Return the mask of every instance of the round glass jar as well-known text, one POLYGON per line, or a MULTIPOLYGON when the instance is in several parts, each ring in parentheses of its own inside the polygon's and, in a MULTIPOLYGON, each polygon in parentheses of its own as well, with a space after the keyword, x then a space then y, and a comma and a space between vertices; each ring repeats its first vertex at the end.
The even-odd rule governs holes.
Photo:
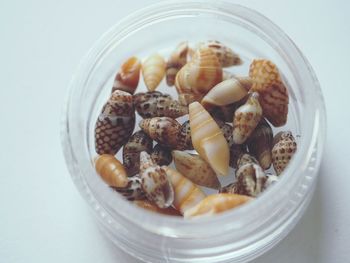
POLYGON ((62 123, 62 141, 65 158, 74 182, 81 194, 93 209, 105 234, 118 246, 128 253, 144 261, 151 262, 245 262, 253 259, 270 249, 288 234, 303 214, 313 194, 324 143, 326 119, 324 103, 318 82, 310 65, 295 45, 280 29, 264 16, 250 9, 237 5, 220 1, 195 0, 191 1, 166 1, 138 11, 121 21, 100 38, 82 61, 72 80, 64 111, 62 123), (273 130, 290 130, 297 136, 298 150, 278 182, 267 190, 254 201, 240 207, 213 217, 196 220, 189 220, 152 213, 132 205, 103 183, 94 170, 93 158, 96 154, 94 146, 94 126, 98 115, 110 92, 113 79, 121 64, 126 58, 135 55, 141 58, 156 52, 165 53, 182 41, 187 40, 194 43, 209 39, 218 40, 228 45, 243 58, 245 66, 237 68, 236 74, 247 74, 250 61, 254 58, 268 58, 276 64, 282 74, 290 95, 288 121, 286 126, 273 130))

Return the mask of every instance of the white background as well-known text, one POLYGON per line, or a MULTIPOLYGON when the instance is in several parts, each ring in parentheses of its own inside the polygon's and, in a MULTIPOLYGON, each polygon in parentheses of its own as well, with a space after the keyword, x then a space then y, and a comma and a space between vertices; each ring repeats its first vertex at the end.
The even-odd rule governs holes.
MULTIPOLYGON (((88 207, 75 189, 64 163, 59 136, 59 122, 62 104, 69 81, 80 60, 98 37, 121 18, 136 9, 156 1, 152 0, 134 1, 107 0, 99 1, 78 0, 46 1, 2 1, 0 5, 0 162, 0 262, 85 262, 137 262, 111 245, 99 232, 88 207)), ((349 148, 350 124, 349 108, 350 86, 349 82, 350 60, 350 0, 309 1, 249 0, 241 3, 260 11, 281 27, 297 44, 313 66, 320 81, 326 102, 328 118, 328 136, 315 197, 305 215, 290 235, 272 250, 253 262, 261 263, 282 262, 322 262, 350 262, 350 194, 350 157, 349 148)))

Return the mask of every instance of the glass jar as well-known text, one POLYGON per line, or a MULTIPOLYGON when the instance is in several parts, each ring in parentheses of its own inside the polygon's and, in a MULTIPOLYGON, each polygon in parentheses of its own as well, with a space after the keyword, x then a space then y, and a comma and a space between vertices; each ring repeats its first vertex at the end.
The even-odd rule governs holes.
POLYGON ((72 80, 64 110, 62 125, 62 141, 65 158, 74 182, 83 197, 93 209, 104 232, 115 244, 127 252, 142 260, 150 262, 243 262, 251 260, 270 249, 288 234, 303 214, 313 194, 324 143, 326 121, 324 104, 318 81, 310 65, 292 41, 278 27, 265 17, 254 11, 245 7, 221 1, 193 0, 189 1, 166 1, 138 11, 121 21, 100 38, 82 61, 72 80), (156 52, 165 53, 181 41, 187 40, 194 43, 208 39, 219 40, 233 48, 245 61, 244 66, 236 69, 238 74, 247 74, 250 61, 254 58, 261 57, 269 59, 276 63, 282 73, 290 95, 288 122, 285 126, 274 131, 291 129, 297 136, 298 150, 278 183, 268 189, 256 200, 238 208, 213 217, 193 221, 180 218, 155 214, 131 205, 104 184, 95 172, 92 159, 95 155, 94 142, 94 126, 98 115, 110 92, 114 75, 125 58, 135 55, 142 57, 156 52))

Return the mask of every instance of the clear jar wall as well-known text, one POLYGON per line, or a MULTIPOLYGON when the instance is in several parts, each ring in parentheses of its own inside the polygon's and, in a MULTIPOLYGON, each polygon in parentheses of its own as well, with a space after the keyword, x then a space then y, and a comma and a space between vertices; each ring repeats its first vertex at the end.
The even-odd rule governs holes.
MULTIPOLYGON (((287 234, 296 223, 306 207, 312 195, 316 173, 322 153, 325 125, 324 106, 317 82, 309 65, 294 45, 281 31, 265 18, 255 12, 239 6, 220 2, 196 1, 177 1, 157 5, 144 10, 124 20, 109 31, 94 47, 83 61, 72 83, 63 119, 63 144, 67 162, 73 179, 81 193, 94 209, 106 233, 112 241, 128 252, 144 260, 152 262, 162 262, 166 259, 175 262, 203 262, 204 258, 207 262, 242 262, 253 258, 267 250, 287 234), (278 184, 267 191, 255 201, 245 206, 210 219, 206 219, 195 222, 187 222, 182 219, 156 215, 136 208, 130 205, 107 187, 96 174, 91 160, 95 156, 93 131, 97 115, 109 94, 113 77, 120 65, 127 57, 135 55, 143 58, 152 53, 168 54, 170 48, 185 39, 193 43, 207 39, 220 40, 230 46, 246 60, 244 66, 232 70, 238 74, 247 75, 250 60, 257 57, 269 58, 278 65, 287 83, 290 96, 290 106, 287 126, 280 128, 292 130, 294 134, 301 135, 298 139, 299 148, 296 155, 278 184)), ((174 94, 174 90, 169 87, 169 92, 174 94)))

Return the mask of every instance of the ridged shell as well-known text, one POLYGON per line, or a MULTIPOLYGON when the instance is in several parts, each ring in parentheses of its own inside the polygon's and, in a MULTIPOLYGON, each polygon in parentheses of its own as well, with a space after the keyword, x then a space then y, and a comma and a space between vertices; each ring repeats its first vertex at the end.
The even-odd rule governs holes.
POLYGON ((247 196, 235 194, 221 193, 217 194, 213 194, 208 196, 195 206, 185 212, 184 216, 185 218, 204 217, 212 216, 237 207, 244 204, 249 201, 253 200, 253 198, 247 196))
POLYGON ((156 91, 152 91, 154 92, 138 93, 134 95, 134 103, 136 110, 140 116, 144 118, 163 117, 177 118, 182 116, 188 114, 188 107, 180 104, 178 101, 172 99, 170 95, 161 93, 156 91))
POLYGON ((188 104, 194 101, 200 101, 207 92, 217 84, 222 81, 222 69, 218 60, 213 51, 208 48, 204 47, 196 50, 196 52, 192 60, 188 62, 185 66, 183 66, 176 76, 175 86, 179 94, 183 94, 180 101, 184 104, 188 104))
POLYGON ((171 150, 168 148, 162 145, 158 144, 156 144, 151 153, 151 158, 154 162, 160 166, 167 165, 169 165, 172 161, 172 157, 171 150))
POLYGON ((171 118, 167 117, 155 117, 150 119, 143 119, 139 124, 140 128, 148 134, 152 139, 165 146, 167 146, 173 149, 177 149, 178 145, 178 140, 177 142, 178 135, 181 129, 181 125, 175 120, 171 118))
POLYGON ((221 82, 212 88, 204 97, 201 102, 201 103, 205 108, 209 109, 214 106, 225 106, 239 101, 245 97, 251 87, 252 83, 251 79, 248 77, 244 77, 246 78, 240 77, 242 78, 232 78, 221 82))
POLYGON ((178 135, 178 149, 183 150, 193 150, 193 148, 191 136, 191 132, 189 120, 188 120, 181 125, 181 129, 178 135))
POLYGON ((237 54, 230 48, 218 41, 212 40, 208 41, 199 45, 202 46, 209 47, 215 54, 219 60, 222 67, 228 67, 236 65, 240 65, 243 63, 241 59, 238 54, 237 54))
POLYGON ((182 216, 177 210, 172 207, 164 208, 160 208, 158 207, 153 203, 148 200, 137 200, 133 202, 137 206, 150 211, 161 214, 173 216, 182 216))
POLYGON ((146 59, 142 65, 142 72, 144 81, 149 91, 154 91, 158 86, 164 77, 165 75, 165 71, 166 65, 165 61, 162 56, 161 57, 159 54, 155 54, 146 59))
POLYGON ((111 94, 111 96, 107 102, 104 106, 97 120, 95 127, 95 149, 98 154, 116 154, 123 145, 127 142, 133 131, 135 124, 135 112, 133 104, 132 97, 129 93, 123 91, 117 90, 111 94))
POLYGON ((256 127, 260 121, 262 114, 262 109, 258 100, 259 94, 254 91, 249 97, 246 103, 237 109, 234 115, 233 124, 233 140, 235 144, 241 144, 245 142, 256 127))
POLYGON ((169 178, 174 189, 174 199, 173 206, 179 211, 183 214, 188 210, 195 206, 202 200, 206 197, 205 193, 197 186, 191 181, 185 177, 177 171, 168 167, 164 166, 164 168, 169 178))
POLYGON ((175 82, 175 78, 179 70, 186 64, 187 60, 188 46, 188 42, 186 41, 179 44, 171 55, 166 65, 166 81, 168 86, 173 86, 175 82))
POLYGON ((141 131, 137 131, 129 138, 128 142, 124 145, 123 150, 123 164, 127 171, 128 175, 128 176, 132 176, 138 173, 139 173, 140 161, 140 152, 145 151, 149 153, 151 152, 153 145, 153 141, 145 132, 141 131))
POLYGON ((128 183, 126 187, 124 188, 119 188, 111 187, 123 196, 128 200, 131 201, 138 200, 142 200, 146 198, 145 193, 142 188, 141 185, 141 179, 137 176, 139 175, 134 175, 136 176, 130 177, 128 179, 128 183))
POLYGON ((259 100, 261 104, 263 111, 264 116, 268 119, 273 126, 277 127, 282 126, 286 123, 287 119, 288 111, 288 105, 289 101, 288 92, 280 76, 277 66, 269 60, 260 59, 258 60, 253 60, 250 66, 249 76, 253 79, 252 91, 259 92, 260 95, 259 100))
POLYGON ((159 166, 153 162, 149 154, 144 151, 140 155, 140 171, 141 185, 146 195, 147 199, 153 202, 160 208, 167 208, 173 203, 174 199, 174 193, 173 188, 170 182, 164 169, 159 166))
POLYGON ((287 132, 280 132, 274 136, 274 145, 272 149, 272 160, 274 168, 278 176, 279 175, 280 175, 286 167, 293 156, 297 149, 297 144, 291 132, 289 131, 285 131, 287 132))
POLYGON ((221 130, 217 124, 207 111, 203 107, 199 102, 194 102, 189 105, 189 116, 191 132, 192 143, 195 149, 203 159, 207 161, 215 172, 219 175, 227 175, 229 166, 229 148, 226 140, 221 130))
POLYGON ((118 187, 126 187, 128 182, 127 175, 126 171, 121 163, 112 155, 107 154, 103 154, 103 155, 97 157, 95 161, 95 167, 96 171, 100 176, 109 186, 118 187))
POLYGON ((253 132, 250 136, 247 143, 249 151, 252 154, 257 158, 261 166, 264 170, 268 169, 271 165, 272 159, 272 154, 271 154, 273 138, 273 133, 272 129, 265 119, 262 118, 260 122, 253 132))
POLYGON ((198 155, 190 154, 186 152, 180 151, 173 151, 172 153, 176 169, 184 176, 190 180, 194 183, 198 185, 208 187, 208 188, 219 189, 221 185, 215 173, 208 163, 207 163, 198 155))
POLYGON ((112 90, 113 93, 116 90, 121 90, 127 92, 131 94, 134 94, 139 82, 140 71, 141 67, 141 63, 139 59, 135 57, 130 57, 121 67, 121 68, 117 74, 116 74, 112 90))

